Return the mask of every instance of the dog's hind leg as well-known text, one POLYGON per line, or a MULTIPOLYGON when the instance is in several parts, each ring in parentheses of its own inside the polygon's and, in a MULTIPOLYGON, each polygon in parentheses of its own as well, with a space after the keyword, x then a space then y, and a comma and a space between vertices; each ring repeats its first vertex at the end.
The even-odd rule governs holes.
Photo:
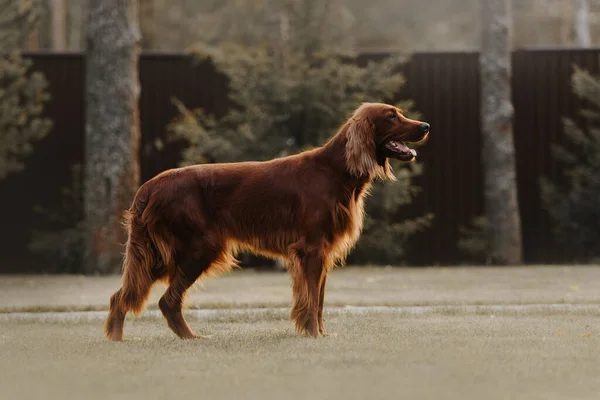
MULTIPOLYGON (((110 299, 109 314, 105 326, 105 333, 110 340, 117 341, 123 340, 124 320, 129 309, 122 299, 123 292, 123 288, 121 288, 112 295, 110 299)), ((166 272, 166 267, 163 265, 158 265, 152 269, 151 276, 151 282, 152 284, 159 279, 163 278, 166 272)))
POLYGON ((106 336, 112 341, 123 341, 123 327, 126 314, 130 310, 137 314, 142 311, 146 300, 154 283, 165 275, 167 271, 162 259, 157 256, 155 249, 148 235, 147 228, 135 212, 129 211, 126 215, 126 223, 129 233, 123 265, 122 287, 111 296, 108 317, 104 327, 106 336))
POLYGON ((109 312, 105 325, 105 333, 110 340, 117 341, 123 340, 124 321, 127 311, 121 305, 122 287, 110 297, 109 312))
POLYGON ((180 338, 185 339, 201 338, 202 336, 195 335, 183 317, 182 310, 183 301, 186 291, 193 285, 203 272, 208 270, 212 264, 222 255, 222 249, 216 249, 205 242, 200 242, 196 241, 192 245, 188 246, 187 251, 179 262, 174 274, 171 278, 170 285, 159 301, 159 307, 171 330, 180 338))

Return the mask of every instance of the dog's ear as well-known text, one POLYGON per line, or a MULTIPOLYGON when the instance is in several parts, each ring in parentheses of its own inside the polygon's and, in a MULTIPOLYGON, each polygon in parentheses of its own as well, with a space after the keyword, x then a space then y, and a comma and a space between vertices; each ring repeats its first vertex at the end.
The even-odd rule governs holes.
POLYGON ((387 179, 393 181, 397 181, 397 179, 390 164, 389 159, 385 158, 383 165, 380 164, 378 169, 377 170, 377 175, 379 178, 383 180, 387 179))
POLYGON ((348 121, 346 131, 347 140, 346 145, 346 160, 349 172, 353 175, 358 176, 367 176, 371 177, 376 171, 378 167, 376 157, 375 130, 375 126, 365 117, 358 117, 354 116, 348 121))

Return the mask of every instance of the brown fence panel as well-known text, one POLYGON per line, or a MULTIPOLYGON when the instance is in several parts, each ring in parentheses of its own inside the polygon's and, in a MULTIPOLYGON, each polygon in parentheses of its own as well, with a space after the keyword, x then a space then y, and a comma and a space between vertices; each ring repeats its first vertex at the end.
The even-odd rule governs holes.
MULTIPOLYGON (((436 215, 432 228, 414 238, 408 253, 409 263, 413 265, 455 264, 464 259, 457 249, 458 229, 483 212, 482 177, 480 153, 479 76, 477 53, 428 53, 414 55, 404 68, 407 83, 398 96, 415 101, 416 108, 432 126, 432 135, 427 145, 418 150, 426 171, 418 181, 423 190, 408 215, 419 215, 429 211, 436 215)), ((48 271, 45 261, 31 254, 27 247, 32 229, 47 227, 32 210, 38 204, 56 210, 62 202, 61 188, 70 185, 70 166, 83 162, 84 118, 84 57, 80 54, 31 54, 36 69, 44 73, 50 84, 52 99, 45 112, 55 123, 51 134, 39 144, 28 161, 26 170, 0 182, 0 218, 2 229, 0 245, 0 272, 48 271)), ((570 78, 574 64, 598 73, 600 50, 552 50, 518 51, 513 54, 513 88, 519 193, 526 263, 543 263, 561 261, 565 255, 552 240, 548 217, 541 207, 538 182, 541 175, 556 176, 559 167, 549 154, 551 143, 562 140, 562 116, 575 116, 580 104, 570 91, 570 78)), ((143 54, 140 60, 140 111, 142 132, 141 161, 142 181, 161 171, 179 165, 181 144, 168 140, 165 127, 177 113, 171 98, 177 98, 191 108, 201 107, 220 116, 227 110, 226 81, 208 62, 195 65, 188 56, 177 54, 143 54), (156 147, 157 140, 164 144, 162 150, 156 147)))
POLYGON ((598 73, 600 52, 596 50, 537 50, 535 51, 518 51, 513 54, 513 102, 515 110, 514 131, 517 156, 518 185, 525 260, 531 263, 551 263, 569 260, 564 250, 553 241, 549 217, 546 211, 542 209, 539 186, 539 181, 542 176, 555 177, 559 171, 559 166, 551 154, 552 143, 560 143, 563 137, 562 118, 568 116, 576 119, 581 103, 573 94, 570 82, 574 64, 593 73, 598 73))
POLYGON ((406 85, 401 96, 415 101, 415 108, 422 114, 422 118, 432 125, 432 133, 426 145, 419 149, 419 160, 425 165, 424 175, 417 181, 423 189, 414 207, 414 213, 421 214, 432 212, 435 217, 431 229, 415 237, 409 250, 409 259, 412 264, 421 265, 450 264, 459 262, 462 258, 457 249, 458 227, 482 212, 482 178, 480 157, 479 110, 479 74, 477 53, 430 53, 414 55, 405 68, 406 85))
POLYGON ((172 98, 180 100, 190 109, 201 108, 216 115, 223 115, 227 110, 226 79, 217 73, 210 62, 195 63, 187 56, 179 54, 143 54, 140 61, 140 79, 142 90, 140 97, 140 113, 142 137, 141 172, 142 181, 149 179, 161 171, 177 166, 180 161, 181 143, 174 142, 167 134, 167 125, 177 114, 177 110, 172 102, 172 98), (161 142, 165 147, 160 149, 156 147, 157 140, 161 142))

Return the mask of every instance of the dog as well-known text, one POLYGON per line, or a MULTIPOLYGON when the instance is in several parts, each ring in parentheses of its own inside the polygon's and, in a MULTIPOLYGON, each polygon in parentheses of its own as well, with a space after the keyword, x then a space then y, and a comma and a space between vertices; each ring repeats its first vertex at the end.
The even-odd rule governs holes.
POLYGON ((122 287, 112 295, 104 332, 110 340, 123 341, 124 320, 127 312, 141 313, 153 283, 164 280, 169 285, 159 302, 159 307, 170 328, 179 338, 188 339, 202 337, 193 333, 182 315, 182 304, 185 293, 201 276, 229 271, 236 265, 235 253, 247 250, 255 254, 285 261, 292 281, 293 301, 290 315, 299 334, 315 337, 328 335, 322 320, 327 275, 333 267, 342 263, 359 238, 364 220, 364 198, 375 178, 395 180, 388 158, 409 162, 416 160, 416 151, 406 145, 423 142, 430 133, 430 124, 406 118, 400 109, 384 103, 362 103, 334 136, 322 146, 293 155, 262 162, 247 162, 194 165, 165 171, 143 184, 137 192, 131 206, 125 213, 125 225, 128 233, 123 264, 122 287))

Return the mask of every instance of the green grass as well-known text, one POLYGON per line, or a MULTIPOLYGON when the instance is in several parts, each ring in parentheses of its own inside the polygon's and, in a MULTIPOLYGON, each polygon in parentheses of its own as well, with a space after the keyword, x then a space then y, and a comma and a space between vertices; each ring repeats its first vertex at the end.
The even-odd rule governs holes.
POLYGON ((161 398, 244 399, 430 399, 597 399, 600 388, 600 318, 587 315, 526 315, 520 316, 486 315, 452 316, 444 315, 410 316, 380 312, 358 314, 341 312, 326 316, 329 330, 338 332, 338 337, 311 339, 297 336, 286 318, 190 318, 190 324, 197 333, 215 335, 209 340, 183 341, 175 339, 162 320, 147 318, 126 321, 126 335, 130 340, 123 343, 106 342, 102 336, 102 321, 22 322, 3 322, 0 326, 0 386, 5 399, 157 399, 161 398))
MULTIPOLYGON (((600 273, 599 267, 560 267, 423 269, 349 268, 334 271, 328 281, 325 318, 328 330, 339 333, 337 337, 311 339, 297 336, 287 316, 292 295, 287 274, 240 271, 204 282, 193 290, 188 299, 189 309, 214 309, 209 313, 185 312, 195 333, 215 336, 208 340, 182 341, 175 338, 158 312, 147 312, 138 319, 130 315, 125 324, 125 343, 110 343, 103 336, 104 313, 58 314, 6 314, 19 311, 106 310, 109 296, 119 287, 119 277, 45 276, 0 276, 0 329, 0 399, 164 399, 197 397, 204 399, 418 399, 597 399, 600 388, 600 273), (426 311, 379 311, 372 308, 357 313, 331 306, 401 306, 426 305, 439 306, 426 311), (579 304, 578 308, 534 307, 527 308, 461 307, 467 305, 554 304, 558 303, 579 304), (241 308, 269 308, 263 312, 232 310, 241 308)), ((147 308, 154 309, 164 287, 155 288, 147 308)))

